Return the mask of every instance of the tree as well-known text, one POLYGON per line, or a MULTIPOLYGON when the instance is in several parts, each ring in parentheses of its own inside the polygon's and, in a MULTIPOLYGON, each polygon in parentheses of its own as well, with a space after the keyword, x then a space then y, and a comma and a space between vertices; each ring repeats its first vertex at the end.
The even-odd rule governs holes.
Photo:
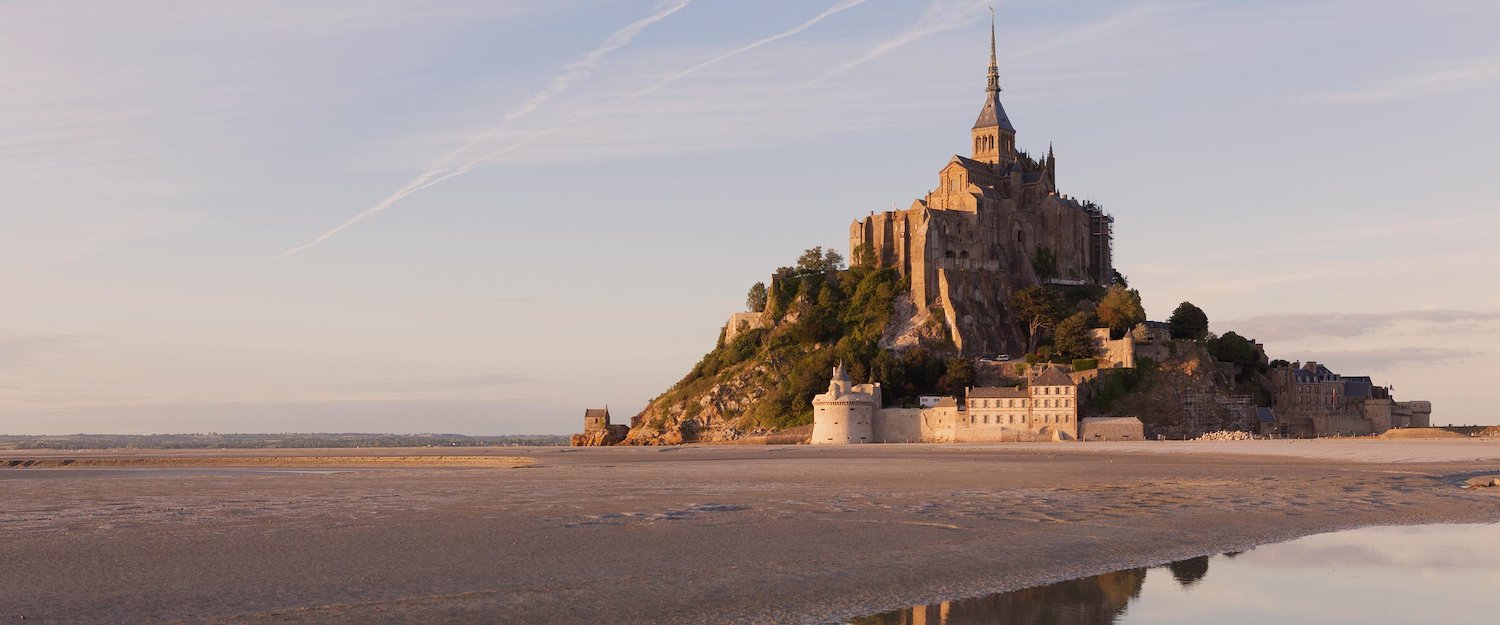
POLYGON ((975 373, 973 362, 966 358, 954 357, 947 360, 944 373, 938 384, 939 391, 951 394, 960 394, 968 387, 974 385, 975 373))
POLYGON ((1113 269, 1112 282, 1122 287, 1128 288, 1128 278, 1117 270, 1119 269, 1113 269))
POLYGON ((1032 259, 1033 268, 1039 279, 1044 282, 1054 278, 1058 277, 1057 259, 1055 253, 1050 248, 1042 247, 1037 249, 1032 259))
POLYGON ((837 251, 830 249, 825 252, 820 245, 806 250, 799 256, 795 270, 799 274, 825 273, 831 271, 836 271, 844 269, 844 258, 837 251))
POLYGON ((1218 361, 1232 363, 1241 367, 1249 367, 1255 365, 1257 359, 1255 347, 1251 341, 1231 331, 1220 337, 1208 341, 1207 348, 1210 354, 1218 361))
POLYGON ((1096 320, 1092 314, 1080 312, 1072 315, 1058 323, 1054 332, 1053 344, 1057 353, 1067 360, 1077 360, 1097 358, 1099 350, 1094 340, 1093 329, 1096 325, 1096 320))
POLYGON ((838 271, 845 269, 845 261, 840 253, 832 249, 829 249, 825 252, 822 265, 825 271, 838 271))
POLYGON ((1099 320, 1111 329, 1111 336, 1121 337, 1136 325, 1145 321, 1146 317, 1139 292, 1119 285, 1112 285, 1098 306, 1097 313, 1099 320))
POLYGON ((1200 308, 1189 302, 1184 301, 1176 308, 1168 320, 1172 339, 1204 340, 1209 329, 1209 323, 1206 313, 1200 308))
POLYGON ((855 247, 852 253, 851 264, 858 267, 873 268, 878 264, 878 260, 872 247, 866 244, 861 243, 855 247))
POLYGON ((1038 286, 1023 288, 1013 293, 1011 303, 1021 322, 1025 324, 1029 332, 1028 352, 1035 349, 1042 329, 1053 327, 1062 316, 1062 295, 1054 290, 1038 286))
POLYGON ((766 286, 763 282, 757 282, 748 290, 746 303, 747 309, 752 312, 764 312, 768 301, 768 292, 766 286))
POLYGON ((815 273, 823 271, 823 267, 824 255, 821 246, 815 246, 804 251, 798 258, 796 268, 799 273, 815 273))

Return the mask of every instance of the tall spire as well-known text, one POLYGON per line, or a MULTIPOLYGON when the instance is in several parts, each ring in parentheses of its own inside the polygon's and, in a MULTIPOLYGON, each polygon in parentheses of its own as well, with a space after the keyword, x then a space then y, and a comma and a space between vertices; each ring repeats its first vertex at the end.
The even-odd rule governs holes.
POLYGON ((988 73, 987 93, 993 96, 1001 91, 999 81, 996 48, 995 13, 993 7, 989 7, 992 15, 991 50, 988 73))

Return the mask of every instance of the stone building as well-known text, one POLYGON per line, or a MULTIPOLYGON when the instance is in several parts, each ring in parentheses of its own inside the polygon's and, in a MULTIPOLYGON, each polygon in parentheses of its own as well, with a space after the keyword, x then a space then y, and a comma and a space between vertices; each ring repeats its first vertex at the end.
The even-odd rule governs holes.
POLYGON ((1093 202, 1081 201, 1060 193, 1056 182, 1057 160, 1050 146, 1045 158, 1036 159, 1016 147, 1017 132, 1000 101, 1000 89, 993 30, 986 99, 971 132, 971 156, 954 155, 939 172, 937 186, 905 210, 874 213, 853 223, 850 230, 851 261, 896 268, 910 280, 912 301, 920 309, 945 315, 955 343, 965 355, 1025 352, 1025 341, 1008 308, 1010 291, 1048 281, 1105 285, 1112 283, 1112 218, 1093 202))
POLYGON ((576 446, 591 446, 614 445, 623 441, 628 433, 629 426, 622 424, 612 424, 609 409, 605 407, 600 409, 586 409, 584 417, 584 430, 582 434, 576 434, 571 437, 571 445, 576 446))
POLYGON ((732 343, 740 335, 751 330, 764 328, 769 325, 767 315, 763 312, 738 312, 731 315, 724 329, 724 344, 732 343))
POLYGON ((1277 368, 1271 372, 1273 411, 1276 418, 1274 434, 1284 437, 1362 436, 1383 433, 1394 428, 1430 427, 1431 403, 1426 401, 1395 401, 1388 387, 1376 386, 1369 376, 1343 376, 1314 361, 1277 368))
POLYGON ((1092 417, 1082 419, 1080 439, 1086 441, 1139 441, 1144 440, 1144 425, 1137 417, 1092 417))
POLYGON ((1048 364, 1031 382, 1027 388, 983 387, 968 389, 967 398, 961 402, 951 397, 943 398, 926 408, 883 408, 879 384, 853 385, 842 366, 835 368, 828 391, 813 398, 814 424, 810 442, 814 444, 843 444, 917 442, 1003 442, 1077 440, 1078 436, 1078 387, 1071 376, 1060 368, 1048 364))
POLYGON ((1078 385, 1071 377, 1056 367, 1048 365, 1030 383, 1027 388, 1011 387, 981 387, 968 389, 966 401, 967 419, 971 438, 983 438, 989 440, 1031 440, 1036 438, 1071 440, 1078 438, 1078 385))
POLYGON ((841 364, 835 367, 828 391, 814 397, 814 428, 809 441, 813 444, 852 444, 876 442, 873 426, 874 416, 882 407, 881 389, 878 383, 853 385, 841 364))

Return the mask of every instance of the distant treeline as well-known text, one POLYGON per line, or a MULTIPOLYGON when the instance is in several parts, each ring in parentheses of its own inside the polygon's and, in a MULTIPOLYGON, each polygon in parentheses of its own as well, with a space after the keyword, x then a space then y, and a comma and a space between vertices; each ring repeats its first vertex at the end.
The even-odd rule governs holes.
POLYGON ((531 446, 556 446, 569 444, 568 436, 541 435, 468 436, 453 434, 422 434, 410 435, 355 433, 273 434, 208 434, 191 434, 110 435, 106 434, 41 435, 35 436, 0 435, 0 449, 56 449, 63 450, 132 448, 151 449, 217 449, 308 448, 531 446))

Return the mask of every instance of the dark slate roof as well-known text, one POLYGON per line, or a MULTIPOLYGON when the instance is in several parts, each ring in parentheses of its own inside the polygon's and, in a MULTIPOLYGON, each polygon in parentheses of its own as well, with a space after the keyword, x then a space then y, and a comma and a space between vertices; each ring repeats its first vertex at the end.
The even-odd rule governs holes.
POLYGON ((1047 366, 1043 373, 1034 379, 1032 383, 1035 386, 1076 386, 1076 382, 1068 375, 1055 367, 1047 366))
POLYGON ((585 418, 593 417, 608 417, 609 413, 608 408, 602 409, 586 409, 585 418))
POLYGON ((969 171, 977 171, 992 177, 997 176, 991 165, 983 162, 959 155, 954 155, 953 160, 957 162, 969 171))
POLYGON ((1258 419, 1262 422, 1275 423, 1276 418, 1271 408, 1267 407, 1257 407, 1256 412, 1258 419))
POLYGON ((1025 398, 1029 396, 1026 391, 1017 387, 975 387, 970 389, 968 396, 969 399, 984 398, 1025 398))
POLYGON ((1344 377, 1344 396, 1350 398, 1367 398, 1371 397, 1373 386, 1372 378, 1368 376, 1356 376, 1354 377, 1344 377))
POLYGON ((1001 103, 998 92, 991 94, 987 97, 981 112, 973 128, 981 128, 998 126, 1003 130, 1014 133, 1015 129, 1008 117, 1001 103))

